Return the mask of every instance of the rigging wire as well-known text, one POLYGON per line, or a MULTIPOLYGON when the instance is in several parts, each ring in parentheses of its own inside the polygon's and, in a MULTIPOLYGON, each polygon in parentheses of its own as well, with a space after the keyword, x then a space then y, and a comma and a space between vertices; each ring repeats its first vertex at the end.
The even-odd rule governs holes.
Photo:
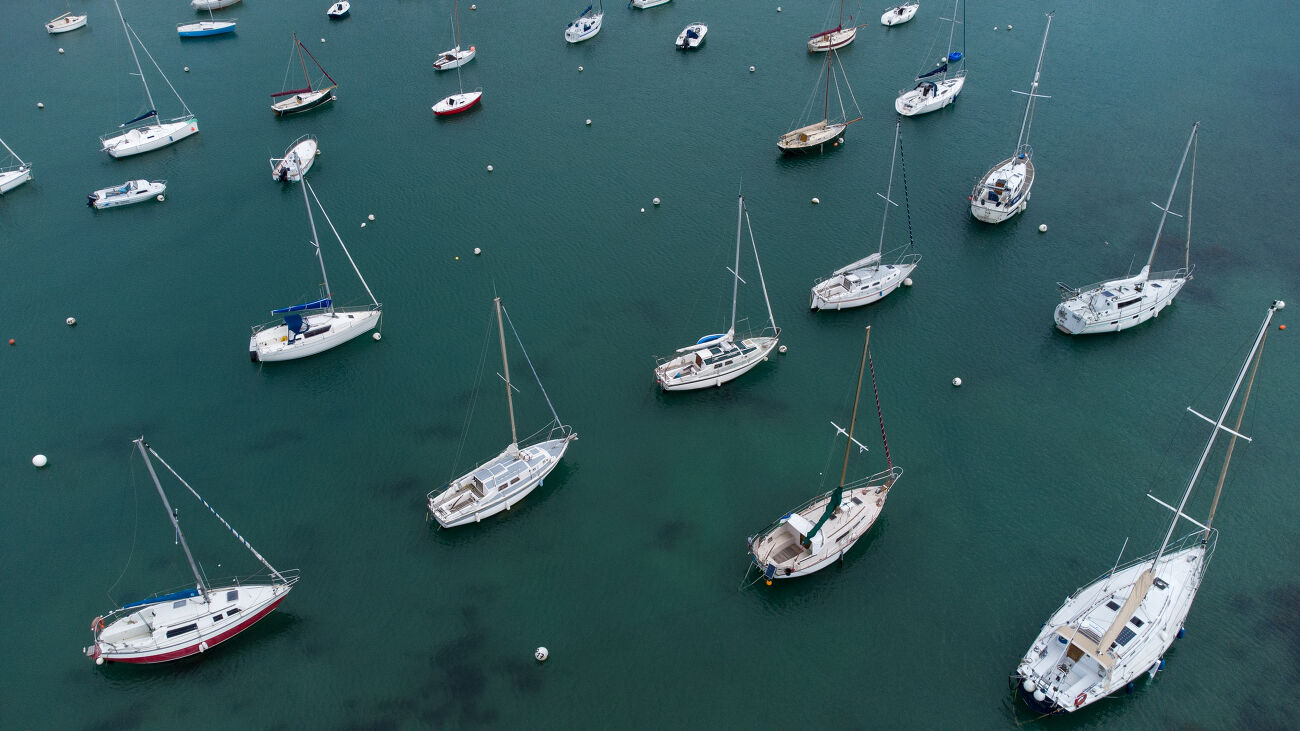
POLYGON ((135 518, 133 522, 133 531, 131 547, 126 563, 118 577, 108 588, 106 592, 111 604, 118 604, 111 593, 125 575, 131 563, 136 545, 139 524, 138 515, 138 491, 134 460, 132 459, 137 450, 131 447, 129 459, 135 518))
POLYGON ((489 315, 484 334, 483 341, 475 377, 470 396, 469 407, 464 418, 460 438, 455 455, 451 464, 452 470, 447 479, 448 484, 459 474, 457 467, 460 463, 480 391, 485 364, 491 340, 492 322, 493 318, 489 315))
POLYGON ((557 424, 563 427, 563 423, 558 416, 546 392, 539 376, 529 357, 515 328, 504 305, 500 308, 505 316, 506 321, 510 326, 518 344, 536 380, 544 398, 557 424))

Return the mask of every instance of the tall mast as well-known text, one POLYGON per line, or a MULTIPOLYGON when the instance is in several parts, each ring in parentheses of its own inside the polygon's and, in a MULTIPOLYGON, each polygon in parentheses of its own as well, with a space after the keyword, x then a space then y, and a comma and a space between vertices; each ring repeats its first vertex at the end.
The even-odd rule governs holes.
POLYGON ((454 29, 456 44, 456 50, 460 49, 458 15, 458 2, 454 2, 454 29))
POLYGON ((514 415, 510 380, 501 311, 500 297, 495 297, 494 302, 499 329, 499 333, 508 406, 509 411, 512 436, 512 445, 516 447, 518 442, 516 430, 515 415, 514 415))
POLYGON ((135 49, 117 0, 113 0, 116 8, 134 60, 138 74, 144 87, 149 105, 150 110, 156 110, 156 108, 146 81, 135 49))
POLYGON ((300 41, 296 38, 296 32, 293 36, 295 44, 298 46, 298 53, 306 81, 308 91, 312 91, 311 83, 309 74, 305 66, 305 60, 303 57, 303 52, 304 48, 300 41))
POLYGON ((327 310, 333 315, 334 309, 332 295, 327 276, 317 233, 314 223, 314 218, 310 201, 307 197, 307 184, 305 176, 302 172, 300 165, 294 165, 299 168, 300 181, 301 181, 311 229, 312 233, 312 243, 315 248, 317 257, 321 268, 322 276, 327 298, 329 299, 330 303, 327 310))
MULTIPOLYGON (((948 63, 951 53, 952 38, 955 32, 956 16, 960 0, 955 0, 952 23, 950 27, 950 35, 947 52, 944 59, 943 63, 948 63)), ((946 70, 942 75, 946 80, 946 70)), ((964 56, 964 42, 963 44, 963 58, 964 56)), ((963 33, 964 31, 964 22, 963 24, 963 33)))
POLYGON ((1043 39, 1039 57, 1030 91, 1026 109, 1016 149, 1018 154, 1023 145, 1027 143, 1031 120, 1031 112, 1035 103, 1043 59, 1045 54, 1045 48, 1051 23, 1054 13, 1047 13, 1048 20, 1043 39))
POLYGON ((1251 349, 1237 376, 1232 389, 1226 400, 1193 474, 1190 479, 1172 520, 1166 535, 1151 565, 1153 572, 1167 546, 1179 519, 1182 515, 1187 501, 1220 431, 1225 428, 1223 423, 1254 357, 1261 346, 1267 333, 1267 329, 1275 311, 1285 304, 1275 301, 1268 312, 1251 349))
POLYGON ((1165 222, 1183 169, 1189 152, 1195 139, 1199 125, 1198 121, 1194 125, 1182 158, 1166 204, 1162 210, 1162 216, 1148 260, 1141 273, 1143 279, 1148 274, 1154 258, 1165 222))
POLYGON ((738 195, 738 218, 736 240, 737 238, 734 270, 732 270, 733 276, 733 298, 731 314, 731 322, 729 334, 734 334, 735 330, 736 316, 736 306, 738 294, 738 287, 740 279, 739 272, 740 250, 741 239, 744 208, 744 200, 743 195, 738 195))
POLYGON ((847 436, 845 453, 839 485, 840 489, 844 486, 848 463, 854 441, 853 436, 861 389, 863 374, 866 366, 868 351, 870 332, 871 327, 867 325, 861 364, 856 388, 854 404, 847 436))
POLYGON ((1217 483, 1206 522, 1202 542, 1208 539, 1225 480, 1230 460, 1231 460, 1242 422, 1262 353, 1263 340, 1261 339, 1259 347, 1255 354, 1254 362, 1251 371, 1233 429, 1234 433, 1230 440, 1217 483))
POLYGON ((0 138, 0 146, 2 146, 16 159, 17 159, 20 165, 25 164, 23 160, 0 138))
POLYGON ((166 497, 145 447, 143 436, 133 440, 144 459, 146 466, 164 506, 168 516, 176 531, 177 536, 186 556, 200 592, 206 598, 206 591, 205 584, 183 535, 175 514, 166 497))
POLYGON ((888 211, 892 201, 892 180, 897 152, 899 137, 901 133, 901 122, 896 119, 896 135, 894 143, 894 150, 891 159, 890 175, 885 198, 886 203, 882 217, 882 225, 878 250, 878 255, 883 255, 883 241, 885 236, 888 211))

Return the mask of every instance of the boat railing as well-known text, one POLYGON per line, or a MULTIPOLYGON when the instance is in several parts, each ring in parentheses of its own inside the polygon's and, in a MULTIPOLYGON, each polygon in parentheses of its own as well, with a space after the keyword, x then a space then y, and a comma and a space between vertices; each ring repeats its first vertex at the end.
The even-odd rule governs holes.
MULTIPOLYGON (((341 307, 335 307, 333 312, 340 313, 350 313, 376 311, 382 311, 382 303, 371 303, 364 305, 341 307)), ((269 321, 258 325, 252 326, 252 333, 258 333, 264 330, 280 326, 284 323, 283 317, 275 320, 269 321)), ((317 309, 302 310, 301 312, 309 314, 314 314, 325 311, 325 308, 315 308, 317 309)))
POLYGON ((31 168, 31 164, 24 162, 16 165, 0 166, 0 174, 15 172, 22 172, 31 168))
MULTIPOLYGON (((209 592, 215 588, 241 587, 253 583, 264 585, 269 581, 272 585, 291 586, 297 583, 300 577, 300 569, 289 569, 278 572, 279 579, 265 571, 251 576, 243 577, 234 576, 221 578, 208 582, 209 592), (254 583, 253 579, 261 579, 254 583)), ((184 585, 157 592, 142 599, 131 602, 132 606, 117 608, 99 618, 105 625, 110 624, 110 620, 133 613, 151 604, 169 601, 162 597, 195 589, 194 585, 184 585)))
MULTIPOLYGON (((1201 569, 1202 573, 1208 565, 1217 544, 1218 529, 1211 529, 1207 537, 1204 529, 1199 529, 1169 543, 1164 552, 1164 558, 1199 545, 1204 546, 1206 550, 1201 569)), ((1073 599, 1081 590, 1140 564, 1152 562, 1157 552, 1153 551, 1147 554, 1118 565, 1112 570, 1107 571, 1088 582, 1071 594, 1069 598, 1073 599)), ((1109 595, 1100 595, 1099 602, 1108 599, 1109 595)))
POLYGON ((1148 275, 1148 280, 1175 279, 1190 279, 1191 270, 1195 267, 1185 267, 1172 270, 1168 270, 1160 272, 1152 273, 1148 275))
MULTIPOLYGON (((850 490, 878 483, 890 487, 895 484, 903 472, 903 467, 895 466, 889 469, 846 483, 843 489, 850 490)), ((752 544, 755 539, 768 533, 777 526, 789 515, 799 513, 819 502, 828 500, 834 489, 831 489, 817 495, 790 511, 785 515, 769 524, 757 533, 749 537, 748 543, 752 544)))
MULTIPOLYGON (((1075 288, 1058 281, 1057 285, 1062 291, 1062 299, 1067 301, 1078 297, 1084 293, 1100 290, 1114 282, 1116 280, 1107 280, 1075 288)), ((1146 276, 1148 281, 1168 279, 1190 279, 1193 268, 1182 267, 1177 269, 1151 273, 1146 276)))

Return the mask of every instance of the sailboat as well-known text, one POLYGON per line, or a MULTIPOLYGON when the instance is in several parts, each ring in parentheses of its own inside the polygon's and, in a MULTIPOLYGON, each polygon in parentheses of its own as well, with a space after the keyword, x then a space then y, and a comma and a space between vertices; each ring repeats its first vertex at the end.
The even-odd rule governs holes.
POLYGON ((278 571, 259 553, 140 437, 134 443, 144 460, 194 577, 194 587, 128 603, 92 621, 93 644, 84 648, 84 653, 98 665, 115 662, 143 664, 164 662, 205 652, 251 627, 279 605, 298 581, 297 570, 278 571), (214 586, 199 568, 178 522, 178 512, 169 503, 150 458, 156 459, 246 547, 270 574, 266 579, 259 581, 232 579, 214 586))
MULTIPOLYGON (((810 36, 807 45, 808 53, 827 52, 842 48, 852 43, 856 36, 857 31, 863 25, 851 25, 846 28, 843 24, 843 12, 844 0, 840 2, 839 22, 837 26, 810 36)), ((849 23, 853 22, 852 15, 849 23)))
POLYGON ((1132 690, 1132 683, 1145 673, 1153 676, 1166 665, 1163 657, 1176 639, 1184 636, 1184 625, 1216 545, 1218 533, 1212 526, 1232 452, 1240 435, 1241 424, 1268 328, 1274 313, 1286 305, 1276 300, 1271 306, 1216 421, 1187 407, 1190 412, 1214 426, 1177 507, 1147 495, 1175 514, 1157 551, 1122 566, 1117 565, 1092 583, 1075 591, 1044 625, 1011 677, 1022 699, 1039 714, 1072 713, 1123 689, 1132 690), (1221 431, 1232 434, 1205 524, 1185 515, 1184 508, 1221 431), (1250 373, 1234 429, 1224 422, 1249 369, 1250 373), (1181 518, 1198 527, 1194 532, 1171 542, 1181 518))
POLYGON ((57 34, 66 32, 86 26, 88 14, 76 15, 69 11, 59 16, 45 24, 46 29, 49 34, 57 34))
POLYGON ((31 164, 24 161, 0 138, 0 144, 17 161, 17 165, 10 165, 0 168, 0 195, 5 193, 32 179, 31 164))
MULTIPOLYGON (((286 97, 271 105, 272 112, 278 116, 307 111, 337 99, 333 92, 337 87, 337 83, 297 38, 295 32, 289 62, 291 68, 294 53, 296 53, 305 77, 306 84, 304 88, 286 90, 271 94, 272 99, 286 97), (329 82, 329 86, 322 88, 314 88, 303 57, 303 51, 310 57, 324 76, 329 82)), ((288 77, 288 67, 285 76, 286 82, 288 77)))
POLYGON ((199 129, 196 117, 190 111, 135 32, 125 23, 118 1, 114 0, 137 70, 145 92, 149 107, 148 111, 120 125, 121 132, 112 132, 100 137, 103 150, 115 158, 119 158, 155 150, 197 133, 199 129), (160 119, 135 49, 137 42, 181 103, 184 114, 164 122, 160 119), (141 122, 145 124, 133 127, 129 126, 141 122))
POLYGON ((475 523, 512 507, 533 491, 560 462, 570 442, 577 439, 576 433, 559 419, 512 323, 512 331, 535 377, 554 419, 532 436, 540 435, 542 430, 549 430, 545 440, 520 446, 516 425, 510 376, 502 316, 504 311, 500 297, 495 297, 494 306, 498 329, 511 431, 511 441, 502 453, 452 481, 442 488, 428 493, 427 500, 429 514, 445 528, 475 523))
POLYGON ((1187 220, 1188 224, 1184 267, 1176 270, 1150 273, 1166 220, 1189 152, 1193 150, 1200 122, 1194 124, 1160 221, 1147 262, 1136 276, 1093 284, 1078 289, 1057 282, 1063 293, 1063 301, 1055 308, 1054 319, 1057 329, 1071 335, 1117 332, 1135 326, 1155 317, 1170 304, 1192 276, 1190 262, 1191 207, 1194 188, 1195 155, 1189 187, 1187 220))
POLYGON ((480 88, 470 92, 464 92, 461 73, 457 67, 458 86, 459 91, 440 100, 432 106, 432 110, 435 115, 441 117, 459 114, 469 110, 478 104, 481 100, 483 93, 480 88))
POLYGON ((948 50, 937 66, 916 76, 917 85, 913 89, 901 93, 895 101, 895 111, 905 116, 914 116, 941 109, 952 103, 963 88, 966 75, 964 52, 965 46, 964 7, 962 21, 957 21, 957 10, 960 0, 955 0, 952 19, 940 19, 950 22, 950 31, 948 41, 948 50), (962 48, 957 51, 951 50, 956 27, 959 22, 963 25, 962 48), (956 70, 950 67, 955 64, 956 70))
POLYGON ((577 19, 569 24, 564 33, 565 40, 570 43, 576 43, 590 39, 600 32, 603 21, 603 2, 601 2, 599 11, 593 12, 594 5, 589 5, 580 15, 577 19))
MULTIPOLYGON (((749 570, 758 569, 769 586, 774 579, 789 579, 814 573, 841 559, 871 527, 879 516, 890 491, 903 472, 902 468, 892 464, 884 429, 883 414, 878 411, 888 467, 885 471, 850 482, 846 481, 849 458, 855 445, 863 452, 868 449, 853 437, 864 372, 871 363, 869 352, 870 327, 867 326, 850 424, 847 431, 832 422, 836 435, 844 434, 846 438, 844 459, 838 485, 788 513, 748 540, 749 552, 753 562, 749 570)), ((871 364, 873 391, 876 387, 874 368, 871 364)))
POLYGON ((882 264, 883 248, 889 207, 898 205, 891 200, 894 159, 898 157, 901 140, 901 122, 896 120, 896 135, 887 191, 883 197, 885 201, 879 243, 877 252, 834 271, 831 277, 820 281, 812 288, 810 306, 812 310, 827 309, 840 310, 874 303, 898 288, 916 267, 921 259, 920 255, 913 253, 914 243, 911 238, 910 209, 907 193, 905 163, 903 168, 905 207, 909 222, 909 241, 903 253, 891 264, 882 264))
POLYGON ((457 68, 467 63, 475 57, 476 53, 475 47, 471 46, 467 49, 462 50, 459 34, 458 9, 458 2, 454 2, 453 25, 456 44, 454 48, 440 54, 433 64, 434 69, 441 71, 457 68))
POLYGON ((205 10, 221 9, 236 4, 242 0, 191 0, 190 6, 197 11, 201 10, 205 10))
POLYGON ((202 37, 223 34, 233 32, 236 28, 236 19, 224 19, 220 21, 216 21, 211 9, 208 9, 210 20, 177 25, 178 36, 182 38, 202 37))
POLYGON ((999 223, 1026 209, 1030 197, 1035 171, 1032 159, 1033 151, 1029 143, 1029 136, 1036 100, 1043 97, 1037 93, 1048 34, 1054 13, 1047 13, 1048 20, 1033 81, 1027 96, 1027 104, 1018 141, 1013 156, 1000 162, 987 172, 977 183, 969 199, 972 215, 978 220, 990 223, 999 223))
POLYGON ((293 141, 282 158, 271 158, 270 163, 272 171, 273 180, 284 182, 296 182, 311 169, 319 152, 318 139, 313 135, 308 134, 301 136, 293 141))
POLYGON ((312 236, 311 243, 321 267, 324 297, 318 300, 270 311, 272 315, 282 315, 282 319, 254 327, 249 343, 250 359, 254 362, 283 361, 311 356, 342 344, 377 327, 382 313, 382 307, 373 294, 305 176, 299 170, 312 236), (322 213, 371 300, 371 304, 359 307, 335 308, 316 230, 309 193, 322 213))
POLYGON ((738 217, 736 241, 735 268, 729 270, 733 276, 733 295, 730 326, 726 333, 708 335, 701 338, 694 344, 677 350, 678 356, 659 362, 655 370, 656 381, 664 391, 696 390, 723 384, 751 370, 777 347, 781 331, 775 323, 761 268, 751 226, 749 230, 761 287, 769 316, 769 325, 760 334, 736 339, 736 309, 740 276, 740 252, 742 223, 748 226, 748 214, 741 194, 738 200, 738 217))
MULTIPOLYGON (((787 153, 803 152, 815 149, 821 151, 826 143, 832 142, 844 133, 848 125, 861 120, 862 116, 837 53, 833 50, 828 52, 826 58, 823 113, 823 119, 792 130, 782 135, 777 142, 778 148, 787 153), (849 119, 844 104, 838 81, 834 82, 840 111, 833 122, 829 114, 829 104, 831 83, 837 67, 847 89, 851 101, 857 111, 857 117, 849 119)), ((810 97, 809 106, 805 108, 801 121, 808 119, 812 102, 810 97)))

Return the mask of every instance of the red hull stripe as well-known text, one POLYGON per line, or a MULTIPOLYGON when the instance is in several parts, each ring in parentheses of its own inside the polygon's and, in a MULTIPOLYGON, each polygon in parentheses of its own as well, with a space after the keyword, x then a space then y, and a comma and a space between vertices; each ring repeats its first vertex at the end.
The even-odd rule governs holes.
POLYGON ((442 112, 436 112, 436 116, 448 116, 465 112, 477 105, 482 97, 480 97, 470 104, 463 107, 442 112))
POLYGON ((206 643, 209 649, 247 629, 275 609, 287 593, 277 599, 264 609, 241 624, 211 638, 205 638, 189 646, 159 654, 131 657, 115 658, 110 654, 103 655, 106 661, 113 662, 142 664, 163 662, 177 659, 199 653, 199 644, 206 643))

